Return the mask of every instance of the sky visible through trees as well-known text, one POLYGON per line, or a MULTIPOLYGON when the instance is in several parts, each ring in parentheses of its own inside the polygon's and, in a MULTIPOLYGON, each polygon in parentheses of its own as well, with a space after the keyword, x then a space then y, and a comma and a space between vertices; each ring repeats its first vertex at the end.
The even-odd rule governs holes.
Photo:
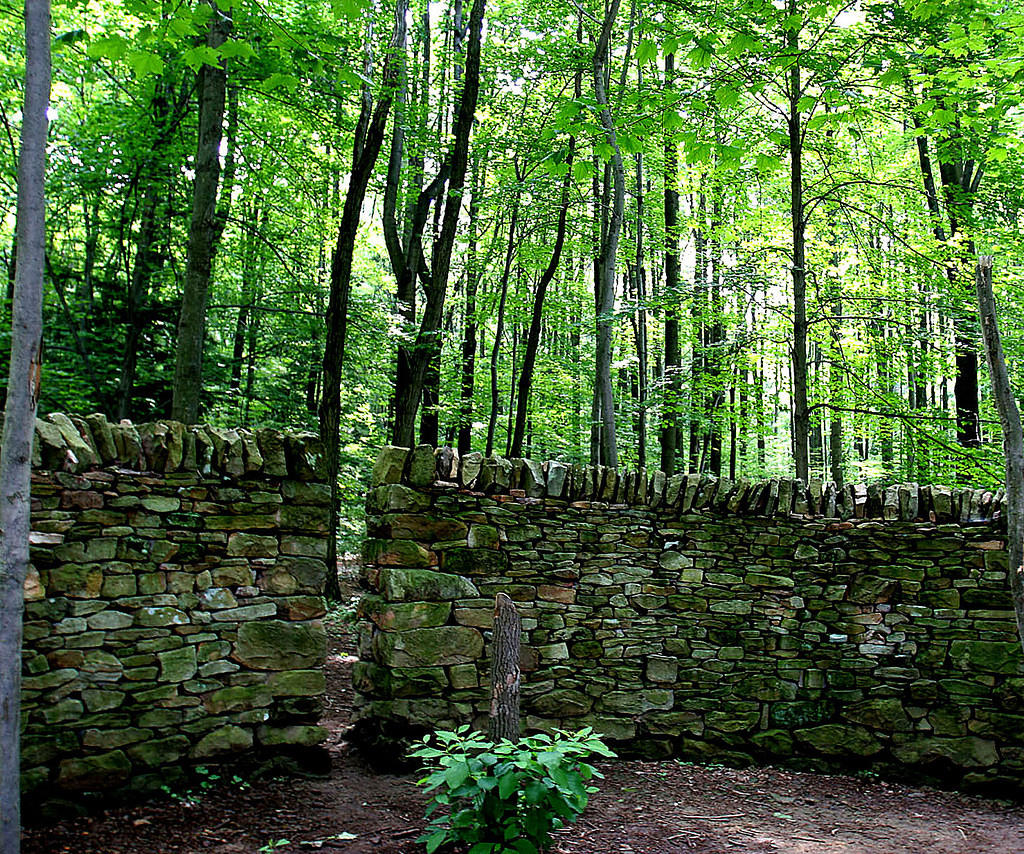
MULTIPOLYGON (((1002 483, 1002 434, 985 367, 974 292, 978 255, 989 255, 1011 387, 1022 388, 1021 96, 1024 91, 1024 12, 996 0, 594 2, 521 0, 332 0, 328 2, 93 0, 53 5, 53 87, 48 157, 44 375, 39 410, 98 411, 143 422, 178 415, 218 424, 307 426, 336 438, 342 505, 359 505, 362 479, 380 444, 425 442, 498 453, 726 476, 795 475, 811 479, 1002 483)), ((24 68, 22 9, 0 0, 0 243, 9 317, 16 258, 15 211, 24 68)), ((358 514, 341 512, 342 531, 356 532, 358 514)))

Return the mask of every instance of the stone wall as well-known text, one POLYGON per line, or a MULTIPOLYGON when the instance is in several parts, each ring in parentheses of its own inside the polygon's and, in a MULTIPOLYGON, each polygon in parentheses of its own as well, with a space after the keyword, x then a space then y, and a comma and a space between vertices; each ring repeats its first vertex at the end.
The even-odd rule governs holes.
POLYGON ((53 415, 37 422, 32 483, 32 566, 25 587, 22 768, 27 808, 55 794, 125 787, 139 790, 174 783, 188 765, 263 751, 300 751, 322 742, 326 733, 317 724, 324 692, 325 634, 319 619, 324 613, 329 495, 324 482, 320 445, 314 436, 187 427, 178 423, 110 424, 101 416, 82 418, 53 415))
POLYGON ((1024 770, 1024 673, 1008 587, 999 493, 908 484, 883 488, 772 480, 758 484, 706 478, 622 475, 610 470, 466 456, 424 446, 411 451, 389 448, 380 455, 370 492, 359 664, 355 674, 363 732, 373 734, 482 720, 487 708, 487 642, 494 593, 505 590, 518 604, 523 620, 523 703, 526 728, 593 726, 630 753, 652 756, 674 755, 735 763, 776 762, 823 769, 860 767, 966 785, 1020 786, 1024 770))

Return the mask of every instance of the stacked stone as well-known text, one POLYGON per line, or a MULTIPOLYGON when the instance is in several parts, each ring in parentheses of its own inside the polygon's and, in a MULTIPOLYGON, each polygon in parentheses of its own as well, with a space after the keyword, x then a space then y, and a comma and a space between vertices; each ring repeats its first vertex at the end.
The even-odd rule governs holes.
POLYGON ((494 593, 504 590, 517 602, 524 623, 523 696, 526 726, 532 730, 591 725, 632 753, 744 762, 789 762, 822 769, 856 766, 928 776, 967 785, 1020 785, 1024 774, 1024 669, 1008 585, 999 492, 905 484, 892 487, 855 486, 847 490, 783 480, 732 483, 708 478, 622 475, 596 468, 465 455, 425 447, 382 451, 368 498, 367 582, 356 683, 363 726, 391 731, 481 722, 487 709, 487 646, 494 593))
POLYGON ((320 618, 324 613, 329 501, 319 440, 313 435, 219 429, 171 422, 110 424, 102 415, 80 418, 57 414, 37 422, 32 481, 32 565, 26 582, 23 661, 23 790, 41 799, 46 791, 87 791, 128 786, 135 790, 173 783, 188 762, 210 762, 251 751, 307 748, 322 742, 327 733, 316 724, 322 707, 326 640, 320 618))

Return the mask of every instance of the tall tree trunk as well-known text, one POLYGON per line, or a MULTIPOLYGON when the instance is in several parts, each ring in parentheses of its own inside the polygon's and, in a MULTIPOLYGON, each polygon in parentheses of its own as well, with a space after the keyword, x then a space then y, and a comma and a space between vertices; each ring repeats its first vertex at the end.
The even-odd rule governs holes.
MULTIPOLYGON (((647 409, 648 387, 648 346, 646 276, 643 237, 644 220, 643 153, 639 152, 635 155, 636 169, 636 288, 637 310, 636 316, 637 384, 638 409, 637 414, 637 465, 640 472, 647 471, 647 409)), ((638 69, 638 86, 642 86, 642 80, 638 69)))
POLYGON ((17 854, 20 849, 20 704, 24 595, 24 583, 29 567, 31 460, 34 426, 41 381, 43 281, 45 257, 45 166, 51 73, 50 54, 50 8, 48 0, 25 0, 25 95, 18 166, 17 235, 17 262, 12 309, 11 347, 0 460, 0 686, 0 850, 5 854, 17 854))
MULTIPOLYGON (((202 360, 205 336, 206 313, 213 262, 217 247, 218 230, 216 221, 218 189, 220 178, 220 150, 224 118, 227 74, 225 62, 217 65, 203 64, 199 74, 199 125, 193 191, 193 204, 177 340, 172 409, 172 419, 194 424, 198 419, 202 380, 202 360)), ((207 46, 216 49, 221 47, 231 32, 231 14, 220 10, 215 0, 204 0, 212 9, 207 37, 207 46)))
MULTIPOLYGON (((570 137, 566 165, 570 168, 563 180, 555 242, 549 262, 541 276, 535 293, 531 319, 519 379, 514 426, 510 448, 510 457, 522 457, 523 445, 529 400, 537 352, 539 347, 544 302, 547 290, 557 271, 565 239, 570 198, 572 167, 576 142, 575 137, 570 137)), ((579 88, 579 75, 577 75, 577 91, 579 88)))
POLYGON ((465 308, 460 385, 460 410, 457 446, 461 456, 471 451, 473 417, 473 406, 478 328, 476 299, 481 273, 477 251, 479 235, 479 215, 480 197, 485 180, 486 170, 481 171, 479 157, 475 157, 471 176, 471 201, 469 209, 470 236, 466 278, 465 308))
POLYGON ((419 235, 408 241, 404 267, 410 267, 411 249, 415 243, 415 256, 419 256, 419 244, 426 215, 423 205, 447 182, 443 216, 438 234, 432 246, 430 265, 425 284, 426 302, 414 346, 407 385, 400 395, 396 389, 395 445, 410 445, 428 367, 440 352, 439 334, 446 296, 453 249, 462 203, 469 153, 469 146, 479 92, 481 41, 485 0, 474 0, 470 18, 463 87, 459 100, 450 154, 432 184, 420 194, 416 216, 424 215, 415 225, 419 235))
MULTIPOLYGON (((802 156, 803 150, 803 129, 799 104, 802 94, 799 54, 800 28, 794 27, 787 31, 787 45, 793 58, 788 87, 789 115, 788 124, 789 148, 791 160, 790 179, 791 198, 793 310, 792 390, 793 394, 792 439, 796 477, 807 484, 809 476, 809 438, 810 426, 807 383, 807 350, 805 220, 803 198, 802 156)), ((789 15, 798 15, 797 0, 788 0, 789 15)))
MULTIPOLYGON (((490 408, 485 452, 489 457, 493 452, 498 414, 500 407, 499 403, 498 364, 504 330, 505 312, 512 261, 514 256, 516 227, 518 223, 519 197, 517 193, 513 199, 506 253, 501 280, 499 301, 494 341, 490 359, 490 408)), ((516 171, 518 175, 518 165, 516 171)))
POLYGON ((363 202, 383 141, 399 65, 395 54, 404 43, 408 0, 396 0, 394 32, 384 63, 380 100, 374 108, 369 85, 364 86, 363 101, 353 151, 353 163, 332 259, 329 299, 327 311, 327 329, 322 371, 323 381, 319 413, 320 435, 326 446, 327 477, 331 492, 331 504, 327 562, 328 572, 325 594, 333 601, 340 601, 341 593, 337 575, 337 533, 339 495, 341 387, 353 256, 363 202))
POLYGON ((597 291, 597 341, 595 371, 595 383, 599 394, 601 414, 601 432, 600 443, 602 463, 610 467, 617 467, 618 463, 613 387, 611 373, 614 324, 616 258, 624 211, 625 187, 623 162, 609 105, 606 79, 611 35, 621 0, 610 0, 592 61, 594 92, 606 141, 612 147, 611 168, 613 187, 609 224, 601 246, 599 261, 599 281, 597 291))
MULTIPOLYGON (((695 260, 691 307, 692 333, 689 414, 688 472, 697 472, 700 468, 700 452, 701 414, 706 393, 703 387, 703 381, 707 360, 706 351, 707 275, 707 243, 705 230, 706 220, 706 196, 702 189, 699 193, 696 208, 696 226, 694 230, 695 260)), ((691 211, 694 206, 691 202, 691 211)))
MULTIPOLYGON (((682 385, 679 333, 679 275, 680 271, 678 218, 679 212, 678 175, 679 166, 677 146, 673 133, 667 130, 664 145, 664 161, 665 285, 664 402, 662 414, 661 447, 661 470, 672 476, 676 467, 676 456, 680 446, 679 413, 682 385)), ((674 85, 674 52, 665 56, 665 89, 674 85)))
POLYGON ((1024 646, 1024 439, 1017 400, 1010 383, 997 320, 997 310, 992 284, 992 257, 984 256, 979 259, 976 272, 976 289, 983 340, 992 384, 994 402, 999 416, 1004 441, 1008 562, 1011 590, 1019 636, 1024 646))

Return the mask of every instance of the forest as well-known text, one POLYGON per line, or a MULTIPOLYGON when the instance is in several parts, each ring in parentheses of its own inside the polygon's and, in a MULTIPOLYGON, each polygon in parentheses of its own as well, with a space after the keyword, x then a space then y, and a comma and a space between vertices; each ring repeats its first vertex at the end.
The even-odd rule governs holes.
MULTIPOLYGON (((835 481, 1002 482, 1002 438, 983 353, 975 291, 978 256, 990 256, 1011 380, 1019 379, 1022 327, 1020 218, 1024 167, 1020 104, 1024 89, 1024 12, 997 0, 736 0, 728 4, 698 0, 447 0, 283 0, 272 5, 253 0, 54 2, 47 174, 43 374, 39 411, 98 412, 139 421, 169 418, 231 426, 286 425, 320 431, 339 470, 343 544, 358 537, 363 481, 381 444, 444 444, 496 454, 730 477, 784 474, 835 481)), ((7 277, 3 346, 8 347, 16 255, 15 214, 24 63, 21 8, 3 0, 0 22, 0 252, 7 277)))

